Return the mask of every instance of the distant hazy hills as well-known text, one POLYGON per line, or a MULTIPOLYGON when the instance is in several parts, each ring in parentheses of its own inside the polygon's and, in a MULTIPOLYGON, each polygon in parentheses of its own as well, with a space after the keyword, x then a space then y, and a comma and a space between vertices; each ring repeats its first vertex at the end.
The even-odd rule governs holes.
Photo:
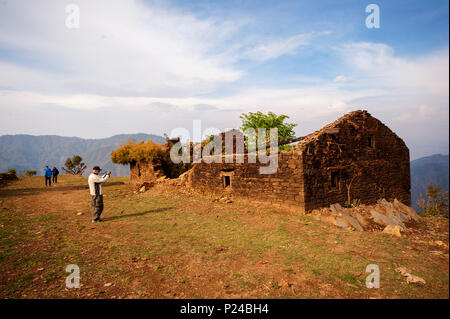
MULTIPOLYGON (((10 135, 0 136, 0 172, 4 172, 11 168, 15 168, 18 172, 22 170, 35 170, 42 176, 44 165, 56 166, 60 169, 64 164, 66 158, 77 154, 83 157, 83 160, 90 170, 95 165, 99 165, 106 170, 111 170, 114 176, 129 176, 129 167, 113 164, 110 159, 111 151, 124 144, 130 139, 141 141, 151 140, 158 143, 164 143, 165 139, 161 136, 145 134, 122 134, 103 139, 84 139, 76 137, 65 137, 52 135, 42 136, 20 135, 10 135)), ((440 184, 447 191, 449 187, 449 156, 436 154, 411 161, 411 182, 412 204, 417 209, 416 202, 425 191, 428 184, 440 184)))
POLYGON ((411 162, 411 189, 412 203, 414 208, 417 209, 417 201, 420 197, 420 194, 425 194, 427 185, 432 184, 440 184, 444 191, 448 191, 449 187, 449 155, 434 154, 436 155, 433 155, 417 159, 411 162))
POLYGON ((161 136, 145 134, 124 134, 102 139, 84 139, 76 137, 66 137, 51 135, 36 136, 28 135, 8 135, 0 136, 0 172, 6 171, 10 168, 15 168, 17 172, 24 170, 36 170, 39 176, 43 174, 43 168, 47 165, 51 167, 56 166, 60 171, 67 158, 76 155, 80 155, 87 166, 89 170, 95 165, 99 165, 103 169, 112 171, 113 175, 118 176, 125 176, 129 174, 129 167, 120 165, 113 164, 110 159, 111 151, 124 144, 130 139, 135 139, 138 141, 145 141, 149 139, 158 143, 164 143, 165 139, 161 136))

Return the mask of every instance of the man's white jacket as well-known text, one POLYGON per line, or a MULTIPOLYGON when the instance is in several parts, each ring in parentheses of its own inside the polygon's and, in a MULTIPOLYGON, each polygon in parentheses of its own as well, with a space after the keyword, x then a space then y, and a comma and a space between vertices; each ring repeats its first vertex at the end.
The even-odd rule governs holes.
POLYGON ((89 175, 88 182, 91 196, 92 195, 103 195, 102 191, 102 187, 101 184, 105 182, 109 179, 110 175, 104 174, 106 175, 100 176, 96 174, 92 173, 89 175))

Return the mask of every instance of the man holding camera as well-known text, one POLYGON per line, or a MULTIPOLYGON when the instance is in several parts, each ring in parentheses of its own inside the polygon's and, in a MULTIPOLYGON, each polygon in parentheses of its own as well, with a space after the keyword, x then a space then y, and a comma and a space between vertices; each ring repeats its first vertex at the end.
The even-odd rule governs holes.
POLYGON ((101 184, 107 181, 111 175, 111 171, 108 171, 104 176, 98 176, 101 170, 98 166, 94 166, 92 173, 89 176, 88 181, 91 197, 91 201, 93 212, 93 216, 92 223, 101 222, 100 216, 103 210, 103 197, 102 188, 101 184))

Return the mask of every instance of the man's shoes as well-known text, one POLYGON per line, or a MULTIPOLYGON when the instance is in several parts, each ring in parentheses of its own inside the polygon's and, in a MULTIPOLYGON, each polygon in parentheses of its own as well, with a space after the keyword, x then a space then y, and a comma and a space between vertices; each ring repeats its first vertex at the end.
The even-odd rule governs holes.
POLYGON ((101 219, 94 219, 93 218, 92 223, 96 223, 103 222, 103 220, 101 219))

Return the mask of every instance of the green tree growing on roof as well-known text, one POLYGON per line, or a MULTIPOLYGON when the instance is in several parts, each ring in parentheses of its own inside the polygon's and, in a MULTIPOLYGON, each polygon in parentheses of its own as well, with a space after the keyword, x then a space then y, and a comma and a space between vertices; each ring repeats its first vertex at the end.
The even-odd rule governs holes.
MULTIPOLYGON (((298 125, 293 123, 285 123, 285 120, 289 119, 289 116, 285 115, 277 115, 273 112, 269 112, 265 114, 259 111, 257 112, 250 112, 247 114, 243 113, 240 117, 242 120, 241 130, 244 132, 248 129, 253 129, 257 132, 258 128, 262 128, 266 129, 266 141, 256 141, 256 143, 268 143, 270 135, 270 128, 278 128, 278 138, 279 142, 285 142, 291 139, 295 138, 294 128, 298 125)), ((283 145, 278 147, 281 150, 288 150, 293 146, 287 145, 283 145)))

